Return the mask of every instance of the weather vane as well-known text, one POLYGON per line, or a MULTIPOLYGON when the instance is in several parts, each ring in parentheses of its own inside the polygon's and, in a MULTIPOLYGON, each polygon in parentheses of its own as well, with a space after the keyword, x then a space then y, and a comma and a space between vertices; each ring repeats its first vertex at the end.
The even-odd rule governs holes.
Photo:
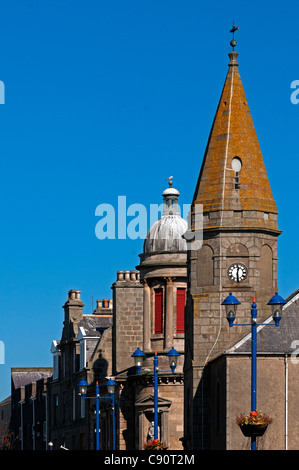
POLYGON ((235 31, 239 30, 239 26, 235 26, 234 23, 233 21, 233 26, 231 30, 230 31, 233 35, 232 42, 231 40, 230 44, 232 47, 234 52, 234 47, 235 47, 237 43, 235 39, 234 40, 234 35, 235 31))

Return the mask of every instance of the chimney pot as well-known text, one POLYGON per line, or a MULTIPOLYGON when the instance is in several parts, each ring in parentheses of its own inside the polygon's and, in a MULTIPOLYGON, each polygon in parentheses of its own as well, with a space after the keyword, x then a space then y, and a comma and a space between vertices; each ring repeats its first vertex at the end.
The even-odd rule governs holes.
POLYGON ((76 299, 80 299, 81 290, 80 292, 80 290, 76 290, 76 299))
POLYGON ((71 289, 68 293, 69 299, 73 300, 73 298, 74 300, 76 295, 76 291, 75 289, 71 289))

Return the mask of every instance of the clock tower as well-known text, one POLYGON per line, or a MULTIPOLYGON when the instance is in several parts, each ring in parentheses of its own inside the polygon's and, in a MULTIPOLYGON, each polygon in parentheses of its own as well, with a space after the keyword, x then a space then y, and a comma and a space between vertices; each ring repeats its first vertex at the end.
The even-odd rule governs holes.
POLYGON ((241 302, 238 311, 238 323, 248 323, 252 300, 255 296, 261 322, 271 314, 267 303, 277 290, 277 238, 280 233, 277 226, 277 209, 272 193, 262 155, 238 68, 238 53, 233 50, 237 42, 231 42, 233 49, 229 54, 228 71, 209 137, 192 203, 191 231, 202 230, 202 246, 198 249, 188 251, 188 277, 189 281, 186 311, 185 352, 185 436, 186 448, 195 449, 209 449, 209 419, 211 408, 209 382, 209 363, 235 344, 249 331, 247 327, 229 328, 222 302, 230 292, 241 302), (192 219, 196 212, 202 212, 203 228, 196 226, 196 219, 192 219))

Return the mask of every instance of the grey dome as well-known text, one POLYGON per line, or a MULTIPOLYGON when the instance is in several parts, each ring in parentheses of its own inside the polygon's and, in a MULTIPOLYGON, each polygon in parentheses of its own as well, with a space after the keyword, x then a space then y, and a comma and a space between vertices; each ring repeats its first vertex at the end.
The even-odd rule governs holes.
POLYGON ((180 216, 178 208, 178 197, 180 193, 174 188, 172 188, 172 180, 168 183, 170 187, 165 190, 162 195, 164 199, 164 206, 163 213, 160 219, 156 221, 150 229, 145 239, 143 253, 187 251, 187 243, 183 236, 186 232, 188 228, 187 222, 180 216))

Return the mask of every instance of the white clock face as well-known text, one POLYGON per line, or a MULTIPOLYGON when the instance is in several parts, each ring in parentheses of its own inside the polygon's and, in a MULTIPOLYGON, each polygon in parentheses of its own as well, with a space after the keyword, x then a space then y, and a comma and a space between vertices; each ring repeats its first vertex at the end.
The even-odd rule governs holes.
POLYGON ((232 265, 231 265, 229 269, 228 270, 228 275, 229 279, 235 282, 241 282, 245 280, 247 276, 247 270, 246 266, 240 263, 236 263, 232 265))

